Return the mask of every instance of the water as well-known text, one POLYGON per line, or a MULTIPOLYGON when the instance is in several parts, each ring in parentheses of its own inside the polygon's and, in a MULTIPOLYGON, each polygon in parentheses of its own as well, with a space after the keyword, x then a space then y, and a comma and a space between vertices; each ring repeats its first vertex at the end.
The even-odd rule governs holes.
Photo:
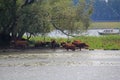
MULTIPOLYGON (((99 36, 101 35, 97 32, 102 32, 106 29, 88 29, 88 30, 82 33, 82 32, 78 34, 76 33, 71 35, 78 36, 82 36, 80 35, 85 36, 99 36)), ((51 31, 51 32, 47 34, 47 36, 57 38, 68 38, 68 36, 63 33, 62 32, 58 30, 53 30, 55 31, 51 31)), ((116 31, 119 32, 119 29, 118 28, 114 29, 115 33, 116 31)), ((26 37, 26 32, 25 35, 26 37)), ((38 35, 39 35, 39 34, 38 33, 38 35)), ((40 34, 40 36, 41 36, 41 35, 40 34)))
POLYGON ((92 50, 94 51, 84 50, 84 49, 81 51, 78 50, 74 52, 75 51, 67 51, 62 49, 54 50, 41 50, 37 49, 35 50, 17 51, 13 52, 13 51, 8 52, 0 53, 0 80, 119 80, 120 76, 119 77, 120 71, 120 52, 119 50, 115 51, 109 50, 103 51, 105 50, 92 50))
POLYGON ((86 66, 82 67, 84 66, 76 67, 77 66, 73 67, 63 67, 59 66, 55 67, 54 66, 52 67, 48 67, 44 66, 46 67, 17 67, 13 68, 15 67, 5 68, 1 70, 2 75, 1 73, 0 77, 1 75, 0 80, 119 80, 120 78, 119 73, 120 75, 120 67, 115 66, 111 67, 107 66, 102 67, 96 66, 90 67, 92 66, 86 66))
MULTIPOLYGON (((90 29, 85 32, 78 34, 74 34, 77 36, 83 35, 86 36, 99 36, 101 35, 97 32, 101 32, 106 29, 90 29)), ((55 30, 51 32, 48 34, 48 36, 53 37, 62 37, 67 38, 67 36, 58 30, 55 30)), ((120 30, 118 29, 113 29, 118 32, 120 30)))

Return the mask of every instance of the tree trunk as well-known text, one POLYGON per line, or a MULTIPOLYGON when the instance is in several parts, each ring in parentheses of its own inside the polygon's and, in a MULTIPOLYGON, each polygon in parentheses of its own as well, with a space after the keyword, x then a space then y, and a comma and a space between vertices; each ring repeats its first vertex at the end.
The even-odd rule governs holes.
POLYGON ((23 36, 25 32, 22 32, 18 33, 18 39, 21 39, 23 36))
POLYGON ((10 34, 6 34, 5 32, 1 32, 0 35, 0 47, 8 47, 10 44, 11 38, 10 34))
POLYGON ((27 37, 27 41, 28 40, 31 38, 32 34, 31 33, 27 34, 29 33, 26 33, 27 37))

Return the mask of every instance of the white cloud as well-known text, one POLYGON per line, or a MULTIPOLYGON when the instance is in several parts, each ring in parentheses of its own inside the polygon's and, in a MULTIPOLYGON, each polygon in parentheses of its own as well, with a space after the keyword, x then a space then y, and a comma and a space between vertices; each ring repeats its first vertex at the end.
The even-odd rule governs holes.
POLYGON ((108 0, 105 0, 106 3, 108 3, 108 0))

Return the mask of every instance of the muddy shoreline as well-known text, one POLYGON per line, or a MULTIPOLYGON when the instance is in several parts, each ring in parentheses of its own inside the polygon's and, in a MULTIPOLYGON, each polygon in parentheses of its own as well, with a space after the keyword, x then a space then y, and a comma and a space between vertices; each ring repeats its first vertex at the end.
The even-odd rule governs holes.
MULTIPOLYGON (((59 51, 64 52, 68 50, 61 48, 54 49, 48 48, 33 48, 21 49, 9 48, 7 49, 0 49, 0 54, 5 53, 13 53, 20 52, 21 53, 28 52, 33 53, 31 52, 35 53, 33 52, 40 52, 38 53, 42 52, 46 53, 50 52, 54 52, 59 51)), ((105 51, 120 51, 120 50, 115 49, 111 50, 103 49, 82 49, 81 51, 79 49, 74 50, 76 51, 69 50, 68 52, 74 52, 79 51, 81 52, 82 51, 94 51, 98 50, 105 51)))

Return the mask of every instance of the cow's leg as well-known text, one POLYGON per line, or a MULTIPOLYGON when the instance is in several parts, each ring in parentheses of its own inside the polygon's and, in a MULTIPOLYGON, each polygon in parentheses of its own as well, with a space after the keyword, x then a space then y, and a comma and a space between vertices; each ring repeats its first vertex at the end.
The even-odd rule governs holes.
POLYGON ((75 51, 75 48, 73 48, 72 51, 75 51))
POLYGON ((81 52, 81 47, 79 47, 79 48, 81 52))
POLYGON ((68 47, 67 50, 68 51, 69 51, 68 47))

